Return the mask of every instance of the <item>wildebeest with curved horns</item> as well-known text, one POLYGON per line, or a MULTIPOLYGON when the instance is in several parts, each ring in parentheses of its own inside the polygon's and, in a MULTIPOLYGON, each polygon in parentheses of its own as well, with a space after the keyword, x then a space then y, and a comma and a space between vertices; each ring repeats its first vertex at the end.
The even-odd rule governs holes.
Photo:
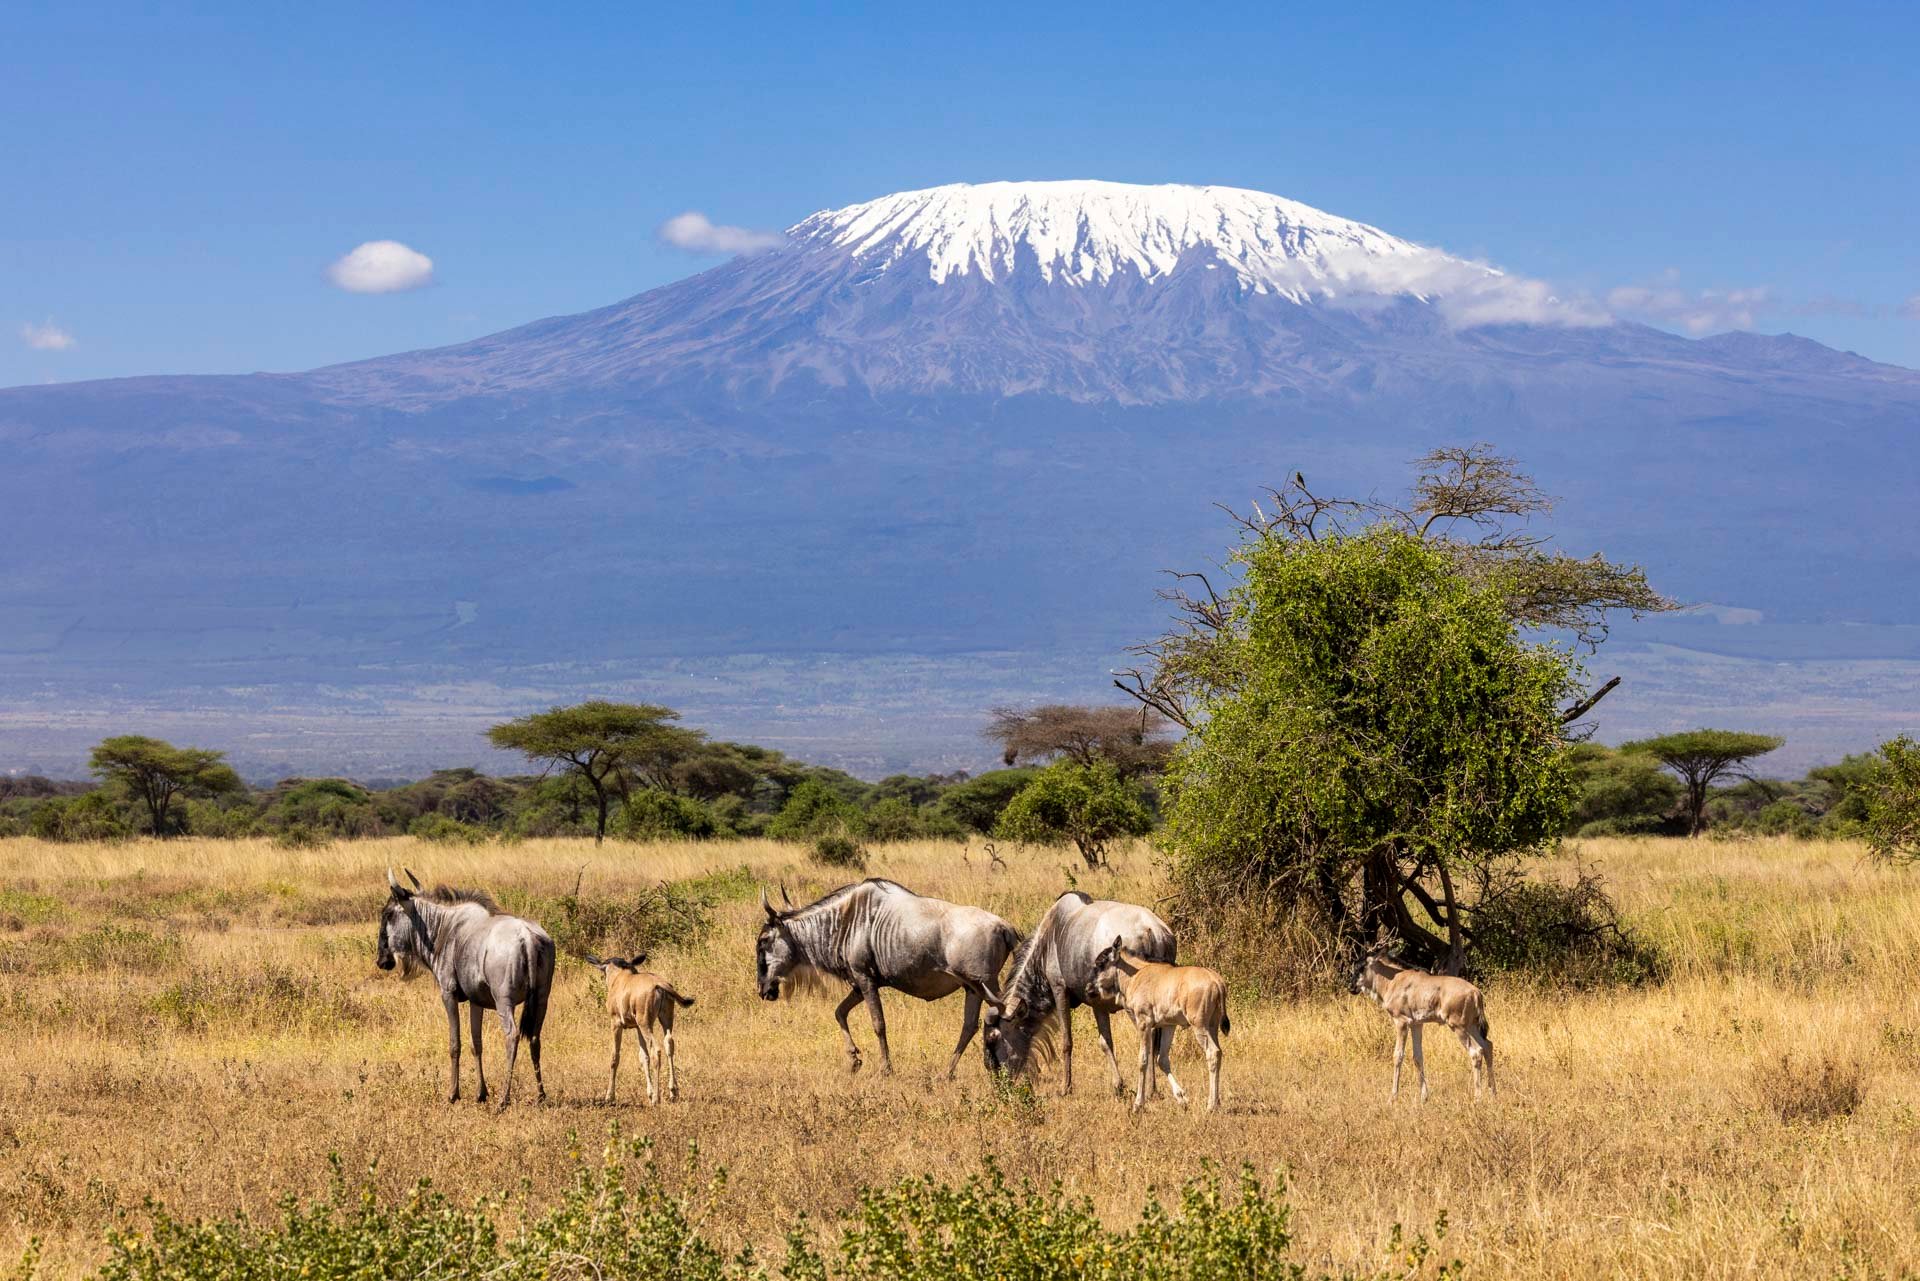
POLYGON ((480 1036, 484 1008, 494 1009, 506 1040, 507 1080, 500 1107, 510 1105, 513 1073, 522 1036, 527 1039, 539 1101, 546 1100, 541 1070, 541 1035, 554 972, 555 947, 549 935, 536 923, 504 913, 485 893, 439 886, 427 891, 409 869, 413 889, 402 887, 388 868, 389 897, 381 913, 376 962, 381 971, 399 968, 403 980, 427 969, 437 980, 448 1020, 451 1081, 447 1102, 459 1100, 460 1072, 459 1004, 469 1002, 470 1028, 481 1103, 488 1098, 480 1036))
MULTIPOLYGON (((1065 1094, 1073 1091, 1071 1011, 1082 1003, 1091 1008, 1116 1093, 1125 1088, 1114 1050, 1111 1016, 1119 1006, 1093 992, 1096 957, 1118 936, 1136 956, 1170 964, 1177 960, 1177 942, 1171 928, 1149 908, 1118 901, 1093 899, 1083 892, 1069 891, 1059 896, 1017 951, 998 1008, 988 1010, 983 1046, 988 1068, 1018 1073, 1027 1070, 1036 1056, 1052 1053, 1050 1020, 1057 1014, 1065 1094)), ((1157 1036, 1161 1068, 1165 1071, 1173 1034, 1169 1030, 1157 1036)))
POLYGON ((962 1031, 948 1066, 949 1079, 977 1029, 982 1000, 999 1000, 998 975, 1019 937, 1011 924, 984 910, 919 895, 890 880, 870 879, 844 886, 803 907, 776 910, 761 890, 761 903, 767 918, 756 944, 757 982, 762 999, 773 1002, 791 984, 824 978, 849 984, 850 990, 835 1011, 852 1071, 858 1071, 863 1059, 847 1025, 851 1009, 864 1000, 878 1041, 883 1075, 892 1072, 881 993, 888 987, 929 1002, 963 990, 966 994, 962 1031))

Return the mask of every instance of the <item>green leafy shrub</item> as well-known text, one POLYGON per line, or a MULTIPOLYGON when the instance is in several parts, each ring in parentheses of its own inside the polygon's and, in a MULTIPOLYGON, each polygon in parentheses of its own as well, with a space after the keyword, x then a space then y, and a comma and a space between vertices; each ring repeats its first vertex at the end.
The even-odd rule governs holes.
POLYGON ((826 866, 862 870, 866 868, 866 852, 860 842, 847 833, 824 833, 813 838, 809 850, 811 860, 826 866))
POLYGON ((695 799, 652 788, 635 790, 627 799, 615 824, 616 834, 631 840, 669 839, 704 839, 726 834, 722 824, 709 806, 695 799))
POLYGON ((332 837, 323 831, 303 824, 292 824, 276 833, 273 840, 276 847, 289 850, 305 850, 327 848, 332 842, 332 837))
MULTIPOLYGON (((1311 1274, 1294 1256, 1289 1208, 1280 1195, 1244 1167, 1231 1194, 1212 1166, 1184 1185, 1172 1210, 1151 1198, 1131 1227, 1108 1228, 1085 1199, 1070 1198, 1056 1185, 1010 1184, 993 1163, 957 1185, 927 1177, 863 1192, 834 1245, 822 1247, 804 1221, 790 1230, 777 1269, 745 1250, 729 1256, 703 1229, 724 1203, 726 1170, 703 1174, 696 1151, 690 1151, 680 1193, 668 1189, 649 1140, 627 1140, 614 1127, 598 1163, 583 1163, 559 1201, 541 1212, 523 1208, 516 1222, 499 1200, 458 1205, 423 1181, 397 1202, 382 1197, 370 1183, 349 1187, 336 1157, 327 1195, 309 1202, 286 1198, 275 1219, 256 1223, 243 1214, 187 1223, 149 1201, 147 1231, 110 1230, 102 1281, 290 1281, 294 1278, 347 1277, 522 1281, 560 1277, 669 1278, 682 1281, 951 1281, 969 1276, 1061 1280, 1122 1277, 1151 1281, 1299 1281, 1311 1274)), ((1446 1235, 1442 1216, 1432 1236, 1392 1234, 1383 1265, 1368 1278, 1456 1278, 1463 1265, 1440 1258, 1434 1245, 1446 1235)))
POLYGON ((995 836, 1024 843, 1051 845, 1074 844, 1088 868, 1106 867, 1109 845, 1121 837, 1146 835, 1152 828, 1152 819, 1137 784, 1123 777, 1110 761, 1099 760, 1087 765, 1065 758, 1045 768, 1010 800, 994 826, 995 836))
POLYGON ((409 834, 417 839, 437 844, 473 846, 483 844, 491 837, 486 829, 461 822, 438 813, 421 816, 410 825, 409 834))
POLYGON ((1880 752, 1881 762, 1862 784, 1865 814, 1863 824, 1871 849, 1879 856, 1898 859, 1920 859, 1920 744, 1903 735, 1882 745, 1880 752))
POLYGON ((1004 810, 1014 797, 1032 781, 1040 770, 1033 768, 1015 768, 987 772, 951 787, 940 796, 936 808, 964 829, 982 835, 990 835, 1004 810))
POLYGON ((27 822, 30 834, 43 840, 66 843, 122 841, 134 835, 134 828, 122 809, 102 788, 73 798, 49 798, 36 805, 27 822))
POLYGON ((661 882, 658 887, 627 897, 599 897, 583 894, 578 882, 570 893, 551 899, 532 898, 509 905, 544 924, 560 950, 569 954, 697 946, 706 940, 713 928, 713 910, 719 902, 751 895, 757 883, 749 869, 741 867, 676 882, 661 882))
POLYGON ((767 825, 766 836, 783 840, 806 840, 825 833, 852 833, 861 830, 861 816, 857 805, 820 778, 807 778, 798 782, 789 794, 785 804, 767 825))

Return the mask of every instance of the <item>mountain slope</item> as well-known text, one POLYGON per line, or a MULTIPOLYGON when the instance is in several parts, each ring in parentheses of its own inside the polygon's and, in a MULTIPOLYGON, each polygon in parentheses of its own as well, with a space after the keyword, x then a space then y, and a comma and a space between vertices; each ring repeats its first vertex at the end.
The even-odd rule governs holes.
MULTIPOLYGON (((585 690, 613 665, 764 652, 921 655, 976 649, 1107 654, 1156 627, 1158 569, 1206 563, 1227 539, 1213 501, 1241 502, 1298 468, 1327 490, 1397 487, 1412 457, 1435 444, 1487 440, 1524 459, 1565 502, 1557 522, 1569 545, 1645 561, 1668 591, 1798 622, 1920 624, 1920 570, 1908 553, 1910 499, 1920 481, 1920 375, 1787 337, 1732 334, 1698 341, 1602 318, 1538 285, 1283 199, 1234 189, 1046 183, 935 188, 817 214, 791 227, 783 245, 595 311, 545 320, 464 344, 294 374, 134 379, 0 391, 0 504, 12 553, 0 570, 0 706, 21 689, 319 689, 489 678, 506 688, 557 663, 585 690)), ((1094 659, 1083 697, 1104 686, 1094 659)))

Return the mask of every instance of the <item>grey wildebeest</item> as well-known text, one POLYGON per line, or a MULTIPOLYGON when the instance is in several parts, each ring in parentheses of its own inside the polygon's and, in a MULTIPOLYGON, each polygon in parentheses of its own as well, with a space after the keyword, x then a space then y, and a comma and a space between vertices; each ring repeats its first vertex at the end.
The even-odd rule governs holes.
MULTIPOLYGON (((1227 1008, 1227 985, 1219 973, 1207 967, 1174 965, 1152 961, 1127 950, 1122 939, 1116 938, 1095 957, 1094 994, 1116 1004, 1131 1017, 1140 1033, 1139 1076, 1132 1110, 1143 1109, 1151 1087, 1153 1066, 1148 1042, 1158 1034, 1169 1039, 1178 1027, 1188 1027, 1202 1046, 1209 1074, 1208 1111, 1219 1110, 1222 1041, 1231 1029, 1227 1008)), ((1176 1102, 1185 1104, 1186 1093, 1173 1075, 1163 1042, 1160 1062, 1176 1102)))
MULTIPOLYGON (((1177 959, 1177 942, 1171 930, 1161 918, 1147 908, 1118 901, 1094 900, 1084 893, 1073 891, 1061 894, 1016 952, 999 1007, 988 1010, 983 1041, 988 1068, 1018 1073, 1026 1070, 1034 1057, 1052 1054, 1053 1018, 1058 1015, 1059 1053, 1063 1066, 1063 1094, 1073 1089, 1071 1011, 1083 1003, 1091 1008, 1116 1093, 1125 1089, 1113 1044, 1111 1017, 1117 1006, 1093 993, 1095 957, 1116 935, 1130 951, 1147 959, 1170 963, 1177 959)), ((1170 1030, 1164 1034, 1159 1050, 1164 1071, 1173 1036, 1170 1030)))
POLYGON ((660 1103, 662 1084, 668 1102, 678 1099, 674 1030, 676 1009, 694 1005, 694 998, 679 994, 661 975, 639 969, 647 955, 643 952, 628 959, 585 955, 584 961, 600 970, 607 983, 607 1008, 612 1027, 613 1043, 606 1103, 613 1104, 624 1030, 633 1028, 640 1048, 649 1104, 660 1103), (659 1057, 659 1081, 653 1068, 656 1052, 659 1057), (655 1042, 655 1028, 660 1036, 655 1042))
POLYGON ((879 1047, 882 1074, 892 1071, 881 992, 888 987, 929 1002, 964 990, 965 1006, 961 1034, 948 1066, 949 1079, 977 1029, 982 1000, 999 1000, 998 975, 1019 937, 1011 925, 986 910, 919 895, 889 880, 871 879, 838 888, 809 905, 776 911, 762 889, 761 902, 767 918, 756 943, 757 984, 763 1000, 776 1001, 784 989, 825 980, 848 984, 850 990, 835 1011, 852 1071, 858 1071, 863 1059, 847 1024, 853 1006, 865 1002, 879 1047))
POLYGON ((436 978, 448 1020, 451 1079, 448 1102, 458 1101, 460 1089, 460 1053, 459 1004, 468 1002, 479 1102, 488 1098, 480 1036, 484 1009, 496 1011, 506 1042, 507 1079, 500 1106, 510 1105, 513 1073, 522 1036, 527 1040, 539 1101, 545 1099, 541 1067, 541 1032, 549 1000, 555 960, 555 945, 540 925, 502 912, 484 892, 443 887, 425 890, 409 869, 412 890, 402 886, 388 869, 390 895, 381 913, 376 962, 381 970, 398 969, 403 980, 427 970, 436 978))
POLYGON ((1410 1038, 1422 1102, 1429 1096, 1423 1060, 1421 1034, 1424 1023, 1440 1023, 1455 1031, 1468 1054, 1473 1077, 1473 1092, 1477 1098, 1483 1070, 1489 1095, 1494 1094, 1493 1055, 1481 989, 1466 979, 1413 969, 1387 957, 1383 945, 1375 945, 1360 962, 1352 977, 1351 992, 1368 997, 1393 1019, 1396 1031, 1393 1080, 1389 1098, 1397 1098, 1406 1044, 1410 1038))

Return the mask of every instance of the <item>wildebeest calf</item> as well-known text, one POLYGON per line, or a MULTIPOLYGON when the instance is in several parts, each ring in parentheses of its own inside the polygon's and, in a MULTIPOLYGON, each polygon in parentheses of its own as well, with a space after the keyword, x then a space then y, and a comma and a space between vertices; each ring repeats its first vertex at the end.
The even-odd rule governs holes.
POLYGON ((600 969, 607 982, 607 1007, 614 1037, 606 1103, 613 1104, 624 1031, 632 1027, 641 1048, 649 1104, 659 1104, 661 1093, 653 1065, 657 1052, 667 1101, 678 1100, 674 1031, 676 1010, 694 1005, 694 998, 680 995, 662 976, 638 968, 647 958, 643 951, 628 959, 585 956, 586 962, 600 969), (654 1028, 659 1028, 659 1045, 654 1044, 654 1028))
POLYGON ((1400 964, 1384 955, 1378 946, 1364 957, 1352 977, 1351 992, 1369 997, 1393 1019, 1396 1029, 1393 1081, 1389 1096, 1396 1099, 1406 1043, 1410 1039, 1423 1102, 1429 1095, 1422 1054, 1421 1030, 1424 1023, 1441 1023, 1455 1031, 1468 1054, 1473 1075, 1473 1091, 1477 1098, 1483 1070, 1489 1095, 1494 1094, 1493 1054, 1481 990, 1470 981, 1454 976, 1436 975, 1400 964))
MULTIPOLYGON (((1209 1073, 1208 1111, 1219 1110, 1222 1043, 1231 1026, 1226 1006, 1227 986, 1221 975, 1208 967, 1165 964, 1146 959, 1125 949, 1123 939, 1118 937, 1095 958, 1093 993, 1119 1007, 1131 1017, 1140 1033, 1139 1077, 1132 1110, 1143 1109, 1152 1084, 1154 1042, 1160 1029, 1190 1028, 1204 1051, 1209 1073)), ((1176 1102, 1185 1104, 1187 1095, 1166 1063, 1167 1079, 1176 1102)))

